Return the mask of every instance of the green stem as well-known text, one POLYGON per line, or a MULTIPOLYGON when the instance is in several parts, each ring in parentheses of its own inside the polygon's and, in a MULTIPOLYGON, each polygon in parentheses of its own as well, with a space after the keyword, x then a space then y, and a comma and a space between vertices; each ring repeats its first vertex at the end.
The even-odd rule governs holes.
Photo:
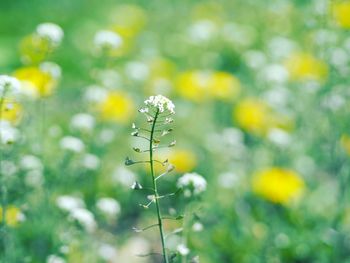
POLYGON ((155 178, 153 163, 153 138, 155 130, 156 122, 159 115, 159 109, 155 114, 154 120, 152 124, 152 127, 150 137, 150 145, 149 149, 150 165, 151 172, 155 197, 156 210, 157 210, 158 223, 160 234, 162 246, 163 255, 164 263, 168 263, 169 261, 168 260, 165 243, 164 233, 163 229, 163 225, 160 208, 159 195, 157 189, 157 184, 155 178))

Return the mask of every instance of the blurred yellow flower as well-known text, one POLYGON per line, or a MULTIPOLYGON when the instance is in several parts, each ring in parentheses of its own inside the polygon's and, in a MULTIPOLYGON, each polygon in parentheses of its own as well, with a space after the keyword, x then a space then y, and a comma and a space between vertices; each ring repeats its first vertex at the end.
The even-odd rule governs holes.
POLYGON ((177 83, 177 90, 180 96, 181 96, 189 100, 197 102, 200 102, 207 99, 208 95, 208 87, 207 83, 209 82, 210 77, 209 73, 205 72, 197 71, 190 71, 182 73, 178 78, 177 83))
POLYGON ((269 201, 276 203, 283 204, 287 204, 292 201, 298 198, 302 193, 304 189, 304 182, 302 178, 295 172, 291 170, 286 169, 277 167, 273 167, 261 171, 256 173, 253 178, 252 184, 253 192, 269 201))
MULTIPOLYGON (((160 153, 157 153, 157 159, 161 161, 168 159, 169 163, 175 166, 175 171, 179 173, 191 172, 196 167, 197 163, 197 157, 192 151, 185 149, 172 149, 169 151, 164 152, 160 153)), ((166 167, 163 167, 160 163, 156 162, 154 164, 154 169, 157 174, 162 173, 166 170, 166 167)), ((149 170, 149 165, 146 165, 145 168, 149 170)))
POLYGON ((43 97, 50 96, 55 88, 57 84, 57 80, 51 75, 47 72, 42 71, 39 67, 23 67, 14 72, 14 76, 22 82, 22 87, 24 90, 24 92, 34 97, 43 97))
POLYGON ((111 12, 111 20, 114 25, 113 29, 120 34, 126 37, 133 37, 139 33, 144 27, 147 21, 147 14, 144 9, 139 6, 135 5, 121 5, 111 12))
POLYGON ((12 123, 16 123, 19 119, 21 117, 22 109, 21 105, 19 103, 15 102, 5 99, 2 103, 0 110, 1 112, 0 116, 1 116, 0 120, 5 120, 10 122, 12 123))
POLYGON ((209 86, 209 91, 212 96, 216 98, 225 100, 229 100, 233 98, 236 98, 240 90, 240 83, 238 79, 232 75, 226 72, 215 72, 210 79, 208 84, 209 86))
POLYGON ((333 6, 333 14, 336 21, 339 26, 349 29, 350 27, 350 1, 343 1, 341 2, 335 3, 333 6))
POLYGON ((135 109, 134 103, 132 99, 126 94, 122 92, 118 91, 113 91, 108 93, 106 98, 97 105, 97 109, 101 116, 105 120, 114 121, 120 123, 130 123, 130 118, 134 115, 135 109))
POLYGON ((289 73, 291 79, 299 81, 307 80, 311 80, 322 81, 326 79, 328 74, 328 67, 326 63, 316 58, 310 54, 304 53, 300 53, 298 54, 294 54, 286 60, 286 66, 289 73))
POLYGON ((239 126, 243 129, 247 131, 255 134, 262 135, 266 133, 271 128, 275 126, 275 118, 272 111, 268 105, 264 102, 258 99, 254 98, 248 98, 239 102, 235 108, 233 112, 234 121, 236 121, 239 126))
POLYGON ((111 30, 115 32, 122 37, 122 45, 116 49, 112 49, 107 52, 107 55, 114 57, 123 56, 129 54, 133 50, 135 43, 135 38, 144 27, 147 21, 147 16, 145 11, 140 7, 136 5, 122 5, 111 11, 111 24, 112 22, 111 30))
MULTIPOLYGON (((20 209, 14 206, 8 206, 6 209, 6 225, 13 227, 16 227, 23 218, 23 214, 21 213, 20 209)), ((3 220, 2 215, 2 211, 3 213, 2 207, 0 207, 0 222, 4 221, 3 220)))
POLYGON ((28 64, 36 64, 46 59, 47 55, 51 52, 51 47, 49 42, 45 39, 38 36, 34 34, 32 34, 22 39, 21 43, 20 44, 20 51, 21 57, 24 62, 28 64))
POLYGON ((179 75, 176 86, 177 90, 180 95, 185 98, 195 102, 201 102, 210 98, 215 99, 219 99, 230 100, 236 98, 239 92, 240 88, 240 83, 238 79, 232 75, 226 72, 217 72, 195 71, 189 71, 183 73, 179 75))
POLYGON ((183 149, 177 149, 172 151, 171 151, 168 156, 169 162, 175 166, 175 171, 182 173, 187 172, 189 172, 193 170, 197 164, 197 158, 195 154, 191 151, 183 149))
POLYGON ((347 154, 350 155, 350 136, 346 134, 342 135, 342 136, 340 141, 341 145, 347 154))

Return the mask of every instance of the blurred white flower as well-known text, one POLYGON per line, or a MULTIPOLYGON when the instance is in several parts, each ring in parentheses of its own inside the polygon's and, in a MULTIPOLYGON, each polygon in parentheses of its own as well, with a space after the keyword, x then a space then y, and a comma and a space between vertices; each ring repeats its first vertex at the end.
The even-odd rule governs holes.
POLYGON ((6 75, 0 75, 0 98, 2 98, 5 96, 12 96, 18 94, 21 90, 21 86, 20 82, 16 78, 6 75))
POLYGON ((18 170, 16 165, 11 161, 5 160, 1 160, 3 161, 0 161, 1 166, 0 164, 1 169, 0 170, 0 174, 7 176, 11 176, 15 174, 17 171, 18 170))
POLYGON ((71 136, 65 136, 67 137, 63 137, 60 141, 60 145, 62 149, 70 151, 77 153, 84 151, 85 147, 84 143, 78 138, 71 136))
POLYGON ((177 247, 177 251, 178 251, 180 255, 185 256, 189 254, 190 252, 189 248, 184 244, 182 243, 183 244, 179 244, 177 247))
POLYGON ((27 172, 25 176, 24 181, 27 186, 34 187, 39 187, 43 184, 44 178, 42 170, 31 170, 27 172))
POLYGON ((132 79, 138 81, 143 81, 148 78, 149 72, 149 68, 147 64, 141 62, 135 61, 131 61, 126 64, 125 72, 127 76, 132 79))
POLYGON ((278 86, 269 90, 263 94, 263 98, 268 102, 268 104, 277 109, 279 109, 285 107, 288 103, 291 100, 292 96, 291 92, 286 88, 282 86, 278 86))
POLYGON ((108 216, 115 216, 120 213, 121 208, 119 202, 112 198, 105 197, 105 198, 99 198, 96 204, 97 207, 100 211, 108 216))
POLYGON ((238 45, 243 47, 247 47, 253 43, 256 37, 256 30, 252 26, 233 23, 226 23, 222 28, 222 37, 233 44, 238 45))
POLYGON ((102 144, 107 144, 111 142, 112 142, 115 137, 115 133, 113 129, 109 129, 105 128, 100 131, 98 139, 99 139, 102 144))
POLYGON ((97 70, 96 75, 96 79, 102 86, 107 88, 111 90, 115 90, 117 88, 115 87, 120 87, 122 84, 122 78, 119 72, 113 69, 104 69, 102 70, 97 70))
POLYGON ((87 169, 91 170, 95 170, 99 167, 100 163, 100 159, 95 155, 91 154, 85 154, 82 158, 82 166, 86 168, 87 169))
POLYGON ((334 111, 335 111, 346 105, 346 100, 343 95, 342 97, 340 94, 330 94, 322 100, 322 106, 330 109, 334 111))
POLYGON ((203 228, 203 224, 198 221, 196 222, 192 225, 192 230, 196 232, 200 232, 202 231, 204 227, 203 228))
POLYGON ((81 131, 88 132, 92 131, 95 125, 95 119, 92 115, 85 113, 78 113, 73 116, 70 123, 70 126, 74 129, 81 131))
POLYGON ((278 146, 283 147, 290 145, 291 141, 291 137, 289 133, 281 129, 277 128, 271 128, 268 134, 268 138, 270 141, 278 146))
POLYGON ((177 187, 185 189, 184 190, 184 196, 189 197, 193 195, 197 195, 205 191, 207 186, 207 183, 205 179, 200 175, 196 173, 187 173, 178 179, 177 183, 177 187))
POLYGON ((338 37, 337 33, 331 30, 325 29, 321 29, 314 32, 314 43, 320 46, 329 45, 333 45, 338 41, 338 37))
POLYGON ((270 64, 272 65, 267 65, 261 70, 260 74, 260 78, 270 83, 273 83, 282 84, 286 82, 288 80, 289 74, 287 70, 283 65, 277 64, 270 64))
POLYGON ((19 139, 20 135, 19 130, 13 127, 9 122, 0 120, 0 143, 5 144, 11 144, 15 142, 19 139))
POLYGON ((56 203, 59 208, 66 211, 70 212, 76 209, 85 207, 84 201, 80 198, 72 196, 66 195, 61 195, 63 196, 59 196, 56 200, 56 203))
POLYGON ((93 232, 96 228, 97 227, 94 216, 90 211, 84 208, 77 208, 70 211, 70 218, 75 220, 79 222, 85 229, 85 230, 89 232, 93 232))
POLYGON ((112 176, 113 181, 117 182, 128 188, 132 187, 131 186, 136 180, 137 179, 135 173, 133 173, 133 172, 122 165, 117 167, 116 168, 113 173, 112 176))
POLYGON ((115 247, 109 244, 103 243, 99 246, 98 251, 98 253, 101 258, 106 261, 111 262, 115 262, 117 255, 117 251, 115 247))
POLYGON ((62 258, 58 256, 54 255, 49 255, 46 261, 46 263, 66 263, 66 261, 62 258))
POLYGON ((269 52, 271 56, 277 59, 283 59, 287 57, 289 55, 296 50, 297 46, 295 42, 290 39, 284 37, 278 36, 276 36, 271 39, 267 44, 269 52))
POLYGON ((243 54, 243 58, 246 64, 250 67, 254 69, 262 68, 266 63, 267 61, 266 55, 262 52, 257 50, 249 50, 243 54))
POLYGON ((62 128, 58 125, 52 125, 51 128, 50 126, 48 131, 49 135, 50 136, 54 138, 60 137, 61 136, 63 132, 62 133, 62 128))
POLYGON ((239 178, 237 174, 232 172, 223 172, 225 173, 221 173, 218 177, 218 182, 220 186, 220 187, 228 189, 233 187, 236 186, 239 181, 239 178))
POLYGON ((159 95, 155 96, 151 96, 146 100, 144 101, 145 105, 150 106, 155 108, 161 113, 168 111, 172 114, 175 114, 175 106, 171 100, 162 95, 159 95))
POLYGON ((61 27, 56 24, 52 23, 41 23, 43 24, 39 24, 36 29, 36 33, 41 37, 49 40, 52 44, 56 46, 60 44, 63 38, 64 34, 64 33, 61 27))
POLYGON ((64 245, 60 247, 59 250, 62 254, 68 254, 70 250, 69 247, 70 246, 64 245))
POLYGON ((84 98, 87 102, 92 103, 98 103, 104 101, 107 97, 107 91, 101 87, 96 85, 92 85, 87 87, 84 96, 84 98))
POLYGON ((57 64, 53 62, 44 62, 39 65, 39 66, 41 70, 42 71, 49 74, 52 78, 57 79, 59 79, 61 77, 62 73, 61 67, 57 64))
POLYGON ((345 67, 347 66, 350 59, 350 57, 345 49, 339 48, 333 48, 331 49, 330 50, 330 63, 335 66, 338 67, 345 67))
POLYGON ((106 48, 111 49, 115 49, 121 47, 123 43, 123 40, 121 36, 117 33, 113 31, 107 30, 101 30, 96 33, 94 39, 94 44, 97 48, 102 49, 106 48))
POLYGON ((20 164, 21 168, 25 170, 43 170, 43 166, 42 162, 37 156, 31 155, 25 155, 21 157, 20 164))
POLYGON ((208 41, 213 38, 217 29, 215 24, 211 21, 207 20, 196 21, 193 25, 192 24, 188 30, 188 34, 190 38, 193 42, 198 42, 196 43, 204 42, 208 41))

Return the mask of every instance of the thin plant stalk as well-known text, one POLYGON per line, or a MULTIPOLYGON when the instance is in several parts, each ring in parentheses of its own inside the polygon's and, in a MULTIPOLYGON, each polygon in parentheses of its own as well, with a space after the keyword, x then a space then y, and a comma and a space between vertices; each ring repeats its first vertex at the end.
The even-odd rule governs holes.
POLYGON ((164 232, 163 228, 163 224, 161 214, 159 200, 159 196, 157 188, 156 178, 155 178, 153 162, 154 162, 153 157, 153 138, 155 131, 156 122, 159 115, 159 110, 156 111, 152 126, 150 137, 149 150, 150 170, 151 172, 154 191, 155 197, 155 202, 157 213, 159 230, 161 239, 162 248, 164 263, 169 263, 166 250, 164 232))

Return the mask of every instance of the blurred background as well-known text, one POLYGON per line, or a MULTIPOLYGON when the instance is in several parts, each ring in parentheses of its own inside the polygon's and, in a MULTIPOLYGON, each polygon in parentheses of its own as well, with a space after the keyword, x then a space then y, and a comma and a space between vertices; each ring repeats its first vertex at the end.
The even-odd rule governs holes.
MULTIPOLYGON (((134 152, 131 147, 142 147, 140 139, 130 136, 132 123, 147 125, 137 111, 149 95, 163 94, 176 104, 172 134, 169 140, 176 139, 177 146, 157 153, 160 159, 168 159, 176 168, 159 183, 161 193, 175 192, 178 178, 187 173, 196 172, 207 180, 206 191, 192 201, 179 195, 162 201, 163 215, 186 215, 184 220, 165 220, 168 248, 178 254, 172 262, 234 262, 309 263, 350 262, 350 208, 349 204, 350 140, 349 104, 350 90, 350 1, 256 0, 177 1, 45 0, 0 0, 0 74, 12 75, 21 81, 22 90, 19 95, 4 100, 1 110, 1 211, 6 205, 6 221, 1 230, 0 259, 4 263, 26 262, 71 263, 162 262, 157 254, 161 249, 157 228, 138 233, 132 227, 142 228, 156 222, 154 206, 146 210, 138 205, 147 202, 146 192, 130 190, 136 180, 146 187, 152 185, 147 165, 125 167, 125 156, 138 160, 146 157, 134 152)), ((163 167, 155 167, 159 174, 163 167)))

